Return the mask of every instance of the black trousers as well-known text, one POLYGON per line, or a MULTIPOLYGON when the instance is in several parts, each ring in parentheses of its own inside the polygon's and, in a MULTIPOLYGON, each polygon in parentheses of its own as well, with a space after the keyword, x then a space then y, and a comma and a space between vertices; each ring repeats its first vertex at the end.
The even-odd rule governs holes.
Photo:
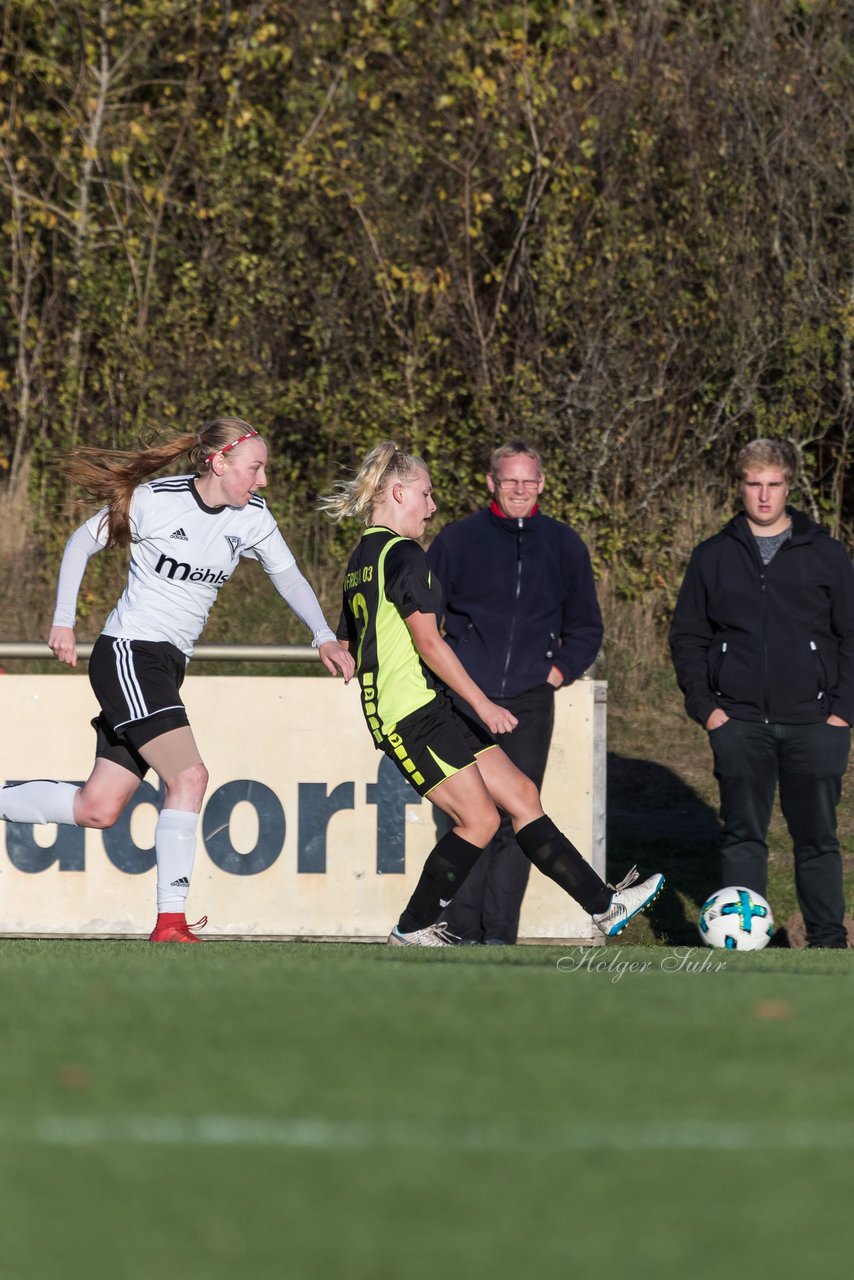
POLYGON ((768 860, 767 834, 775 792, 779 785, 780 805, 793 842, 796 890, 809 946, 834 947, 846 945, 842 862, 836 830, 836 812, 849 753, 852 731, 822 722, 804 725, 755 723, 731 719, 709 734, 720 791, 722 830, 722 885, 742 885, 767 896, 768 860))
MULTIPOLYGON (((483 852, 443 916, 452 932, 469 942, 500 942, 510 944, 516 943, 522 902, 528 881, 531 864, 519 848, 508 816, 502 813, 500 827, 492 841, 483 852)), ((540 788, 543 781, 554 724, 554 689, 547 683, 512 698, 493 698, 495 703, 511 711, 518 719, 518 727, 510 734, 500 735, 498 742, 509 758, 540 788)), ((451 822, 437 810, 437 828, 447 829, 451 822)), ((468 706, 463 706, 467 714, 473 714, 468 706)))

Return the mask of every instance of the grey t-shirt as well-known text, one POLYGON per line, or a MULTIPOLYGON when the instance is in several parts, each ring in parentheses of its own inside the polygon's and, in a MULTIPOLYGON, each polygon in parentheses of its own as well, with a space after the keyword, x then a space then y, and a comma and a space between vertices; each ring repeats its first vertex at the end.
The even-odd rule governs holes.
POLYGON ((788 528, 777 534, 769 536, 754 536, 763 565, 768 565, 785 542, 791 538, 792 531, 791 524, 788 528))

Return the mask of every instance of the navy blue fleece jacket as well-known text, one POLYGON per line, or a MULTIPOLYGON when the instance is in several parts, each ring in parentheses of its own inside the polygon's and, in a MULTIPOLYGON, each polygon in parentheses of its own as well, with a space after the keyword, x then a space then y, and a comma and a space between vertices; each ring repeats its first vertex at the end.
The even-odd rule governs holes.
POLYGON ((489 697, 511 697, 544 683, 554 665, 569 684, 592 666, 601 645, 603 629, 589 554, 583 541, 569 526, 537 511, 523 519, 504 517, 484 508, 473 515, 446 527, 438 534, 427 552, 431 570, 443 588, 443 618, 446 639, 474 680, 489 697))

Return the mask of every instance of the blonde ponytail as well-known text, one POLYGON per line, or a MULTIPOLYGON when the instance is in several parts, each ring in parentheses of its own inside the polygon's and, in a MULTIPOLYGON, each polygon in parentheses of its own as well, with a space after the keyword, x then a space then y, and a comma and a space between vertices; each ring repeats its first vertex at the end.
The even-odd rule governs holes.
POLYGON ((366 524, 370 522, 372 509, 380 496, 391 484, 412 479, 417 470, 425 465, 419 457, 402 452, 392 440, 379 442, 364 458, 358 472, 351 480, 337 483, 329 494, 320 498, 317 505, 337 523, 345 518, 354 518, 366 524))

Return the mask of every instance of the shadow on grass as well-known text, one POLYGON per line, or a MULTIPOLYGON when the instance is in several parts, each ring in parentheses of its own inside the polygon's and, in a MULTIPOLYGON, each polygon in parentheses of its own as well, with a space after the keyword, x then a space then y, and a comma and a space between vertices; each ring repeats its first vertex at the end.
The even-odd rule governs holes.
POLYGON ((719 823, 716 811, 669 768, 650 760, 608 754, 607 846, 608 879, 613 883, 635 862, 643 875, 659 870, 668 878, 665 890, 645 914, 657 940, 677 945, 696 945, 698 907, 719 887, 719 823))

